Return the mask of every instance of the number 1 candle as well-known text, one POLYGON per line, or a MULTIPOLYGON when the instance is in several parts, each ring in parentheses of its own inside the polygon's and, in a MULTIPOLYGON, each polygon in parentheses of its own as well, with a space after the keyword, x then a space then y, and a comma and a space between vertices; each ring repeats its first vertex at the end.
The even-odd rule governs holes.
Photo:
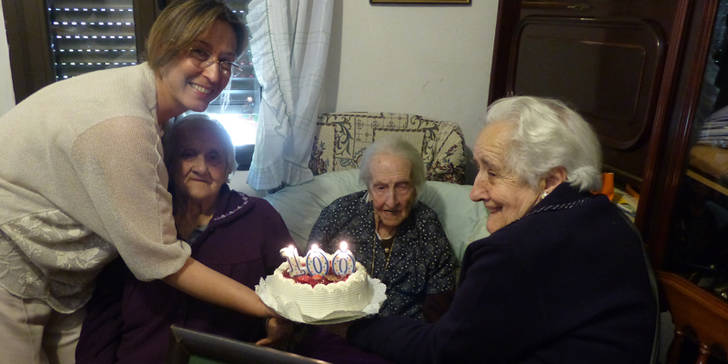
POLYGON ((281 252, 287 260, 289 264, 289 273, 291 277, 299 276, 306 273, 301 268, 298 261, 298 254, 297 250, 294 245, 289 245, 288 247, 281 249, 281 252))

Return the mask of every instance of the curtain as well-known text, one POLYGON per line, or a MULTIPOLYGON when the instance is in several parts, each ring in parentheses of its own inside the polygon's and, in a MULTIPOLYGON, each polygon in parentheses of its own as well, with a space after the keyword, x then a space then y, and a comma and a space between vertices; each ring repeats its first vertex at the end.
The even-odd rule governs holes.
POLYGON ((252 0, 249 4, 246 21, 251 34, 250 48, 255 71, 262 88, 255 148, 247 182, 255 190, 268 190, 287 185, 295 185, 312 179, 313 175, 308 166, 316 125, 317 114, 328 52, 333 12, 333 0, 252 0))

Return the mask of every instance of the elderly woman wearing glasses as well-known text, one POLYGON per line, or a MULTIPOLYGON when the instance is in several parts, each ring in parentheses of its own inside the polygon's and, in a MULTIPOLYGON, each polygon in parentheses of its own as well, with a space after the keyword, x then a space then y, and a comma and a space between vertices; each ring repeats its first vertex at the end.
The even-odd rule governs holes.
POLYGON ((168 175, 163 160, 160 136, 169 119, 189 110, 203 111, 228 83, 233 62, 244 50, 247 34, 239 19, 220 0, 185 0, 172 3, 162 12, 152 28, 147 43, 147 62, 136 66, 94 72, 52 84, 35 93, 0 118, 0 143, 4 147, 0 163, 0 279, 0 351, 5 361, 23 363, 74 362, 74 353, 84 315, 84 306, 91 296, 96 276, 103 267, 119 255, 137 278, 147 281, 159 279, 194 297, 253 316, 264 317, 273 315, 251 289, 190 258, 190 245, 178 239, 172 214, 172 199, 167 190, 168 175))

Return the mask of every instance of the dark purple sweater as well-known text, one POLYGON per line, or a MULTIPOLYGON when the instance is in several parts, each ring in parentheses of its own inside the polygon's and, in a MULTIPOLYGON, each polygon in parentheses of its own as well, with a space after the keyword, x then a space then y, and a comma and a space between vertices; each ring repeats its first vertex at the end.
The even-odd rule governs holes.
MULTIPOLYGON (((135 279, 121 261, 117 260, 105 269, 97 280, 97 288, 87 307, 87 314, 76 353, 77 363, 162 363, 166 358, 170 337, 169 328, 171 324, 249 342, 253 342, 265 336, 264 321, 200 301, 185 294, 160 281, 143 282, 135 279)), ((222 188, 216 211, 206 230, 192 244, 192 257, 204 264, 252 288, 258 283, 260 278, 270 274, 283 261, 279 250, 293 241, 281 217, 267 201, 232 191, 226 185, 222 188)))

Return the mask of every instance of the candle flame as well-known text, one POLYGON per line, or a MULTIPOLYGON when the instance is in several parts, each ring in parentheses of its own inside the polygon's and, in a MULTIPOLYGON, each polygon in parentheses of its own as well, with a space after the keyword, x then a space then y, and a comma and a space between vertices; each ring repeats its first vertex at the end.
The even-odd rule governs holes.
POLYGON ((348 245, 346 241, 341 241, 340 244, 339 248, 342 250, 348 250, 348 245))
POLYGON ((285 247, 280 250, 281 254, 287 257, 294 257, 296 254, 296 249, 294 245, 292 244, 288 245, 290 246, 285 247))

